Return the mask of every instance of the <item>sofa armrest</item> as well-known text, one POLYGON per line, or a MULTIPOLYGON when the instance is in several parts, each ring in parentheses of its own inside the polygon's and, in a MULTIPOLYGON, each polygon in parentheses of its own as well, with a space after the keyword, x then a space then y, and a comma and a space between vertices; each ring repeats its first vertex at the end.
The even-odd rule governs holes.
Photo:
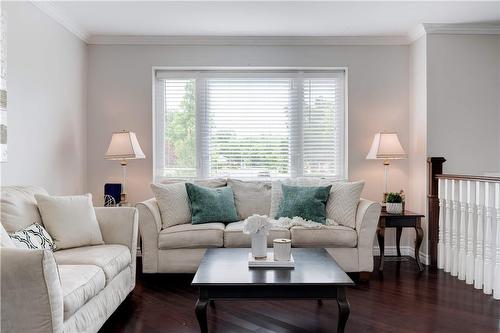
POLYGON ((1 265, 1 332, 63 332, 63 294, 56 263, 52 252, 47 250, 32 250, 2 247, 0 251, 1 265))
POLYGON ((137 209, 130 207, 96 207, 95 210, 97 218, 101 231, 104 243, 107 244, 119 244, 127 246, 131 251, 135 257, 137 249, 138 227, 138 214, 137 209))
POLYGON ((356 230, 358 234, 358 245, 359 265, 360 271, 372 272, 373 268, 373 245, 381 210, 381 206, 380 203, 371 201, 365 199, 361 199, 358 205, 356 216, 356 230))
POLYGON ((153 198, 137 204, 136 206, 139 212, 139 227, 142 243, 142 267, 144 273, 154 273, 158 271, 158 240, 159 234, 162 228, 162 224, 160 212, 155 198, 153 198))

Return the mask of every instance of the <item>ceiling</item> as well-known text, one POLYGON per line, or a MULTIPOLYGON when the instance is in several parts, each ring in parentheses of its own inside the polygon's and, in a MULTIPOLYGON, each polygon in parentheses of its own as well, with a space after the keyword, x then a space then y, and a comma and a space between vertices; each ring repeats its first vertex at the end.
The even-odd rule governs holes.
POLYGON ((388 2, 368 1, 179 1, 54 1, 48 3, 34 3, 48 10, 86 37, 98 35, 161 36, 361 36, 409 36, 420 23, 500 23, 500 0, 485 2, 471 1, 449 2, 432 2, 392 1, 388 2))

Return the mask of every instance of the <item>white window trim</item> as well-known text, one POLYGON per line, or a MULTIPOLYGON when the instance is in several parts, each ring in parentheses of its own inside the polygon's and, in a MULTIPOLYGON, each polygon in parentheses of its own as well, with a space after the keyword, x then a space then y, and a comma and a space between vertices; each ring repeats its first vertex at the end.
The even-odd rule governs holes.
MULTIPOLYGON (((296 71, 298 72, 303 71, 344 71, 344 162, 345 180, 347 180, 349 171, 348 167, 349 151, 349 143, 348 138, 349 134, 348 121, 349 117, 348 96, 348 77, 349 79, 348 67, 210 67, 158 66, 152 66, 152 155, 152 182, 157 183, 166 178, 160 177, 156 174, 158 161, 157 148, 159 144, 157 134, 160 127, 164 125, 159 116, 156 106, 158 98, 162 97, 163 92, 160 92, 157 82, 158 78, 157 76, 158 72, 170 72, 173 77, 179 78, 184 76, 187 78, 193 78, 193 72, 214 72, 219 71, 224 72, 229 71, 233 71, 253 73, 261 71, 263 72, 296 71)), ((203 163, 203 157, 197 155, 197 174, 196 178, 208 178, 209 175, 201 174, 202 170, 208 171, 208 168, 200 167, 200 163, 203 163)), ((203 115, 197 113, 196 121, 201 123, 201 118, 203 115)), ((201 140, 197 138, 196 146, 201 145, 201 140)), ((291 175, 292 177, 301 175, 291 175)))

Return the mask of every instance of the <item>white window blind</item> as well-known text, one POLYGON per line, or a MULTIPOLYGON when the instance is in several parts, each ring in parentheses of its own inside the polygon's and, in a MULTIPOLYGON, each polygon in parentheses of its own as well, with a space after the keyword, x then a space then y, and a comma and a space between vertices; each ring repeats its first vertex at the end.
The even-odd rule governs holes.
POLYGON ((292 79, 251 79, 207 79, 206 84, 206 106, 208 122, 208 136, 209 176, 229 175, 237 177, 246 177, 271 176, 275 177, 288 176, 290 172, 290 121, 289 113, 291 100, 292 79))
POLYGON ((344 93, 345 75, 343 71, 313 72, 194 72, 190 71, 178 72, 157 72, 155 114, 156 127, 155 172, 157 182, 163 178, 185 178, 226 176, 244 178, 312 176, 323 176, 342 179, 346 178, 345 119, 344 93))
POLYGON ((343 100, 343 84, 337 79, 305 79, 303 82, 302 106, 303 104, 303 176, 310 176, 339 175, 343 174, 344 161, 342 157, 344 154, 344 112, 339 111, 344 109, 343 100))

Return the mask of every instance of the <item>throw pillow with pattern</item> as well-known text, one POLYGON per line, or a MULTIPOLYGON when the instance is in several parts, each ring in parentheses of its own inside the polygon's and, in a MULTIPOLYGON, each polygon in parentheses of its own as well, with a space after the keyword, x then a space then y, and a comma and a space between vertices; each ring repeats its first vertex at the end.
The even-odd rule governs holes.
POLYGON ((35 223, 27 227, 9 235, 12 240, 17 248, 34 249, 45 249, 55 251, 55 245, 51 237, 45 229, 39 223, 35 223))

